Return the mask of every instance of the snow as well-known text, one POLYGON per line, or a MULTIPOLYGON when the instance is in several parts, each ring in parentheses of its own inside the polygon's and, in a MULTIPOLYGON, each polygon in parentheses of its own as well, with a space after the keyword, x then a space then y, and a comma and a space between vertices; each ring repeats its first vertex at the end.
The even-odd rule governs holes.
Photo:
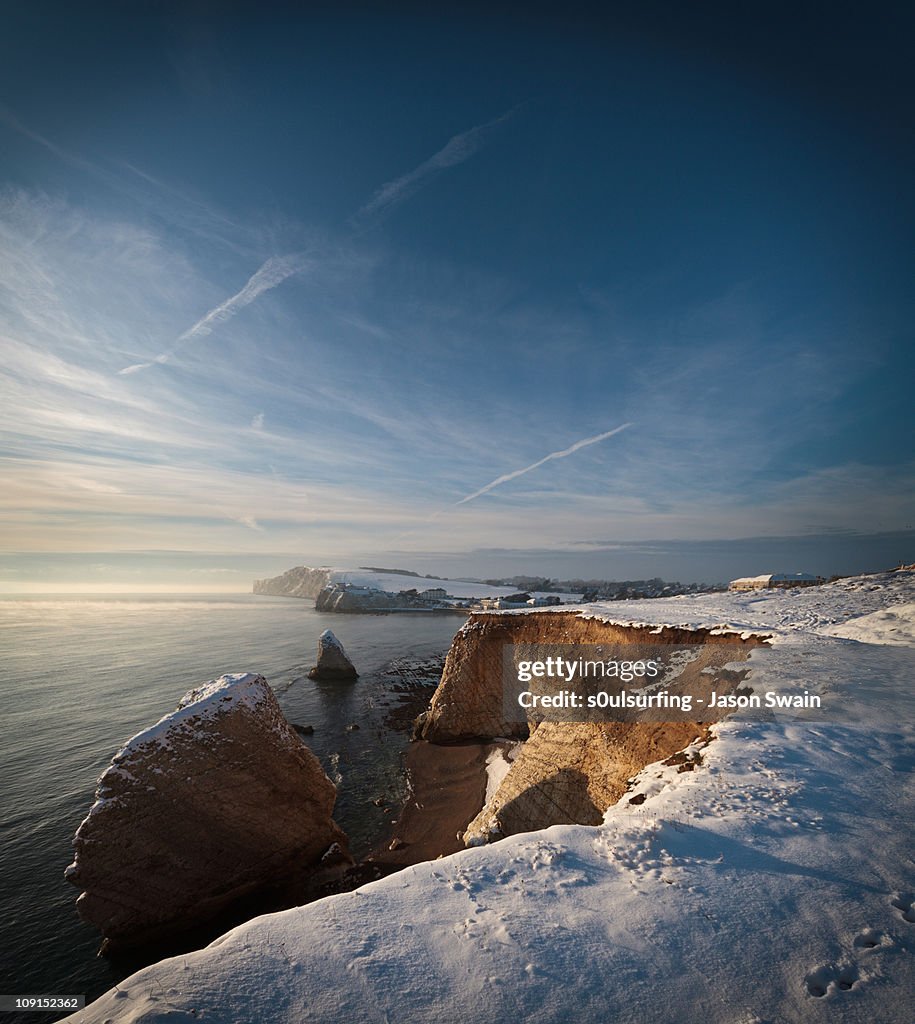
POLYGON ((831 631, 832 635, 871 643, 915 645, 915 602, 884 609, 853 619, 831 631))
POLYGON ((188 692, 180 701, 176 710, 162 717, 157 723, 133 736, 113 758, 113 764, 117 765, 130 760, 136 752, 150 744, 168 747, 170 738, 178 731, 197 727, 205 720, 215 718, 230 709, 242 705, 254 710, 268 698, 268 686, 263 677, 253 673, 238 673, 224 675, 188 692))
MULTIPOLYGON (((391 593, 397 593, 403 590, 415 589, 421 593, 425 590, 442 587, 449 596, 463 601, 473 597, 502 597, 517 593, 519 588, 508 586, 492 586, 481 583, 420 577, 394 573, 385 573, 368 570, 336 568, 329 570, 328 583, 379 590, 391 593)), ((565 602, 581 596, 560 594, 560 599, 565 602)), ((530 592, 532 597, 546 597, 546 593, 530 592)))
MULTIPOLYGON (((164 716, 156 723, 131 737, 113 757, 110 765, 97 780, 96 799, 77 831, 77 837, 87 821, 118 797, 112 797, 110 784, 115 778, 136 781, 129 769, 139 760, 146 762, 149 752, 171 751, 173 741, 197 733, 205 723, 240 707, 245 707, 254 711, 266 701, 273 701, 272 692, 262 676, 252 673, 238 673, 224 675, 186 693, 174 711, 164 716)), ((74 873, 75 865, 71 864, 65 870, 65 875, 74 873)), ((278 728, 277 732, 282 738, 283 734, 278 728)), ((153 771, 162 771, 154 766, 153 771)))
POLYGON ((915 794, 915 706, 912 647, 899 642, 904 622, 911 633, 915 573, 887 573, 796 591, 716 594, 586 608, 585 613, 619 621, 732 629, 771 635, 772 645, 754 649, 749 662, 754 688, 811 689, 829 698, 818 719, 795 719, 786 714, 757 722, 738 715, 715 726, 713 742, 690 752, 702 761, 692 772, 658 764, 646 767, 600 826, 554 826, 407 869, 353 892, 250 921, 202 950, 146 968, 70 1019, 81 1024, 199 1019, 213 1023, 526 1020, 541 1022, 610 1021, 616 1024, 826 1024, 911 1024, 915 979, 915 893, 911 841, 915 794))
POLYGON ((488 804, 495 794, 511 767, 512 762, 519 751, 522 744, 510 741, 504 741, 504 746, 496 746, 488 756, 485 763, 487 776, 487 784, 484 805, 488 804))
POLYGON ((332 631, 329 629, 325 629, 321 634, 319 639, 321 644, 325 647, 329 648, 333 648, 341 653, 345 653, 342 644, 332 631))

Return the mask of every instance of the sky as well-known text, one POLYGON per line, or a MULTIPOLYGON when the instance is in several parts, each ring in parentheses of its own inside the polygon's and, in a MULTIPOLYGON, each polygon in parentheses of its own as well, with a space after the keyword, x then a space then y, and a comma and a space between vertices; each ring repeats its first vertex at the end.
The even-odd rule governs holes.
POLYGON ((7 9, 0 44, 0 589, 240 589, 295 564, 393 565, 449 575, 675 579, 711 582, 770 571, 849 573, 915 561, 912 126, 911 8, 900 5, 523 5, 36 3, 7 9))

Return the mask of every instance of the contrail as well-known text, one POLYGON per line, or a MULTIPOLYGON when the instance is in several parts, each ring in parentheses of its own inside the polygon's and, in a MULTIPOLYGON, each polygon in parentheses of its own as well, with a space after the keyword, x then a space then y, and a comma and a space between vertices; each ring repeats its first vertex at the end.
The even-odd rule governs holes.
POLYGON ((211 333, 215 324, 222 322, 234 316, 237 312, 257 299, 262 293, 275 287, 294 274, 306 269, 308 264, 302 253, 279 257, 270 257, 251 277, 240 291, 209 312, 178 338, 178 343, 211 333))
POLYGON ((351 220, 351 224, 381 214, 408 198, 421 187, 425 179, 439 171, 462 163, 475 154, 481 147, 490 130, 510 118, 514 112, 515 107, 501 116, 483 124, 471 128, 452 137, 445 146, 407 174, 382 185, 351 220))
POLYGON ((306 269, 309 263, 302 252, 285 256, 269 258, 249 279, 241 290, 207 313, 177 338, 173 347, 149 362, 134 364, 118 371, 120 375, 129 375, 159 364, 165 364, 181 343, 211 334, 215 326, 231 318, 240 310, 254 301, 264 292, 277 286, 289 277, 306 269))
POLYGON ((455 505, 460 505, 471 501, 485 494, 500 485, 530 472, 550 461, 564 458, 585 447, 598 443, 611 437, 633 425, 630 421, 611 430, 592 437, 580 440, 563 450, 551 453, 532 464, 526 467, 501 476, 483 487, 459 500, 455 505))

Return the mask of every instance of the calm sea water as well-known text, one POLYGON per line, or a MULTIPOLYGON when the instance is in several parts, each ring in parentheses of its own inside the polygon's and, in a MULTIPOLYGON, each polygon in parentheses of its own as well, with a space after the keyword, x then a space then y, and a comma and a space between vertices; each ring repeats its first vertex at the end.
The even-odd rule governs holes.
POLYGON ((385 670, 395 658, 421 659, 445 650, 462 620, 456 617, 411 615, 344 616, 316 613, 307 601, 249 596, 0 597, 0 754, 4 771, 0 783, 0 951, 0 993, 87 993, 91 1000, 122 977, 125 971, 96 956, 100 936, 78 920, 74 904, 78 891, 64 881, 62 872, 71 859, 71 838, 92 802, 96 779, 125 740, 172 709, 186 690, 227 672, 258 671, 269 679, 290 722, 313 725, 316 733, 305 740, 339 786, 335 817, 349 835, 355 854, 361 854, 385 823, 370 797, 385 791, 396 796, 403 739, 384 728, 384 711, 394 681, 385 670), (361 675, 355 684, 319 684, 299 679, 313 663, 318 635, 328 626, 339 636, 361 675), (354 721, 360 731, 345 730, 354 721))

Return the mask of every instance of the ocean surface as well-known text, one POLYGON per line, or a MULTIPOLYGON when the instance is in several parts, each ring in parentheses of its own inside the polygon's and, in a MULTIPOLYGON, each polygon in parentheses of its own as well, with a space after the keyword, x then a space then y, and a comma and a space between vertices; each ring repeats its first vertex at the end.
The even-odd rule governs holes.
MULTIPOLYGON (((100 935, 79 920, 75 909, 76 889, 64 881, 63 872, 72 859, 71 838, 93 801, 96 780, 124 741, 171 710, 187 690, 227 672, 256 671, 268 678, 290 723, 314 726, 314 735, 304 738, 339 787, 335 817, 350 837, 354 854, 361 855, 385 827, 383 812, 370 801, 382 793, 394 800, 403 792, 399 765, 406 738, 385 728, 385 716, 396 696, 399 677, 391 672, 392 661, 419 661, 445 651, 463 619, 448 615, 338 615, 317 613, 309 601, 248 595, 0 597, 0 753, 3 773, 0 782, 0 993, 99 995, 138 964, 115 964, 96 956, 100 935), (354 684, 320 684, 301 678, 314 663, 318 635, 332 627, 360 672, 354 684)), ((37 1023, 41 1014, 22 1015, 37 1023)))

